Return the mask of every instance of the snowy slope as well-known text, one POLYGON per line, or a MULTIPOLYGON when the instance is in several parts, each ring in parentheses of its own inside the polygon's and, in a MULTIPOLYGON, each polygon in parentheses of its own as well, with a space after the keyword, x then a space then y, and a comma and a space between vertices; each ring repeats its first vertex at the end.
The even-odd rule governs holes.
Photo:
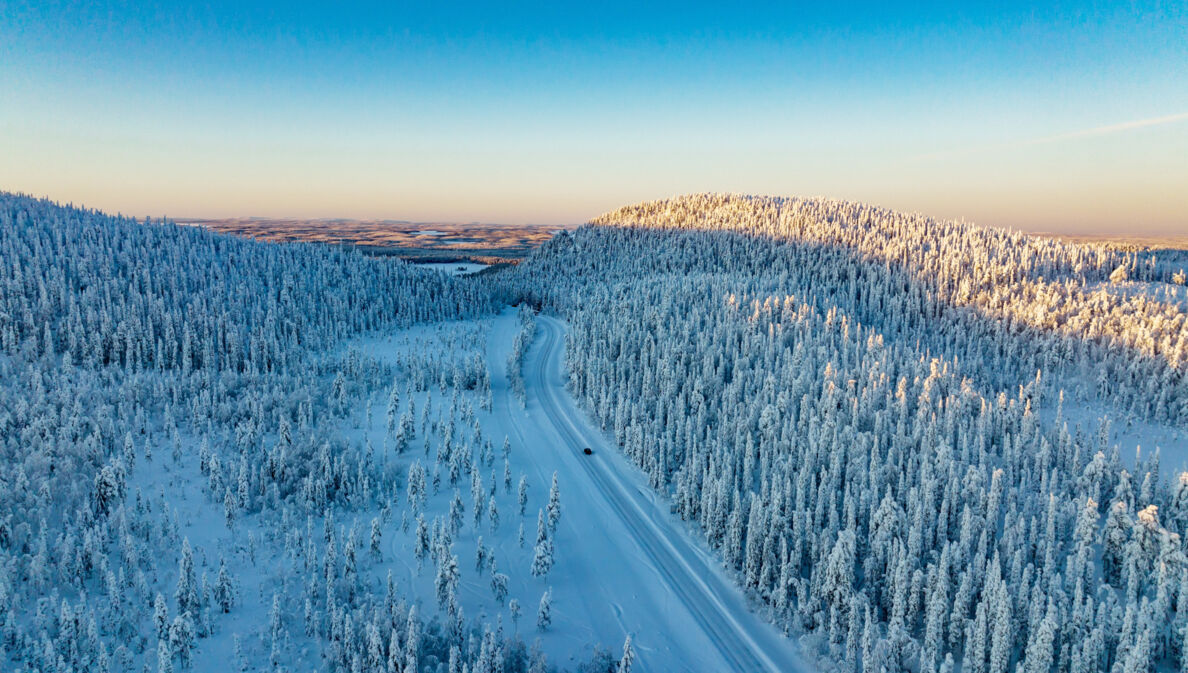
POLYGON ((800 651, 822 669, 879 671, 1152 670, 1188 663, 1178 647, 1188 630, 1188 583, 1182 582, 1188 526, 1188 475, 1167 475, 1184 464, 1182 427, 1188 414, 1185 317, 1179 305, 1085 289, 1103 280, 1152 282, 1165 277, 1143 257, 1027 240, 998 232, 834 202, 705 195, 630 207, 551 241, 507 276, 508 293, 567 319, 571 393, 684 521, 697 531, 764 614, 799 639, 800 651))

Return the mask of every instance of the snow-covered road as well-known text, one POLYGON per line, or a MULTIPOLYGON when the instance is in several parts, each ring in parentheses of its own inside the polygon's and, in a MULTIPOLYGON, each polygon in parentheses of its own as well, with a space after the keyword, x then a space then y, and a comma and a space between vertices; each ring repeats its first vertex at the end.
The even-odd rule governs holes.
POLYGON ((528 395, 528 412, 508 409, 513 431, 526 446, 551 446, 556 455, 540 458, 558 471, 565 509, 558 541, 558 555, 564 558, 570 572, 587 574, 581 607, 570 611, 558 603, 559 610, 589 620, 588 630, 602 637, 613 623, 633 636, 639 657, 639 669, 651 671, 807 671, 792 643, 749 609, 745 598, 703 546, 696 542, 648 487, 641 472, 633 466, 587 420, 565 388, 563 357, 565 328, 562 322, 540 315, 536 340, 523 365, 528 395), (592 447, 593 456, 582 455, 583 447, 592 447))

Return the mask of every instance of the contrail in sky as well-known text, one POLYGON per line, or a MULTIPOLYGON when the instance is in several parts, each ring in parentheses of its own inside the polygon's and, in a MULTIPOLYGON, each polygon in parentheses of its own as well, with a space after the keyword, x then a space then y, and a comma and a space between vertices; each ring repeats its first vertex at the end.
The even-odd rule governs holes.
POLYGON ((918 156, 923 160, 951 158, 1001 149, 1012 149, 1105 135, 1142 128, 1184 121, 1188 121, 1188 111, 1159 117, 1125 122, 1037 138, 1006 143, 992 144, 961 150, 937 152, 918 156))
POLYGON ((1170 115, 1148 119, 1132 121, 1109 125, 1036 139, 1027 142, 1026 144, 1041 144, 1071 139, 1104 135, 1128 130, 1171 123, 1179 121, 1188 120, 1188 111, 1170 115))

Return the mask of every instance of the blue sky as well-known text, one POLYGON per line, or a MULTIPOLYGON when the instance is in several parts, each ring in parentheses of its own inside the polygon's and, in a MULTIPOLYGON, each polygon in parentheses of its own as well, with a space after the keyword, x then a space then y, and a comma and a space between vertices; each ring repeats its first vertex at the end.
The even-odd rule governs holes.
POLYGON ((286 2, 116 4, 0 1, 0 187, 137 215, 349 217, 517 222, 576 222, 625 203, 697 191, 826 195, 1021 229, 1188 233, 1188 11, 1183 3, 1051 3, 1039 9, 1016 3, 832 3, 827 5, 516 3, 511 7, 465 3, 342 3, 325 7, 286 2))

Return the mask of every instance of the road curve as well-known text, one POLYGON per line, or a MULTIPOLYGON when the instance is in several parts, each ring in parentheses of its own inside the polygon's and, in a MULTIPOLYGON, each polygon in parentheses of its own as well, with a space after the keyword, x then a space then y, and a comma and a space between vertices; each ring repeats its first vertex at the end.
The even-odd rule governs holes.
POLYGON ((715 562, 657 502, 643 493, 624 472, 633 469, 578 410, 564 385, 563 349, 565 334, 564 324, 547 316, 537 317, 539 343, 523 364, 529 394, 535 396, 545 417, 563 440, 562 450, 572 451, 584 468, 584 472, 638 544, 644 557, 652 563, 658 575, 704 630, 706 646, 716 649, 733 670, 745 673, 799 671, 809 670, 789 640, 751 611, 737 586, 722 574, 715 562), (584 447, 592 447, 594 455, 581 455, 584 447))

